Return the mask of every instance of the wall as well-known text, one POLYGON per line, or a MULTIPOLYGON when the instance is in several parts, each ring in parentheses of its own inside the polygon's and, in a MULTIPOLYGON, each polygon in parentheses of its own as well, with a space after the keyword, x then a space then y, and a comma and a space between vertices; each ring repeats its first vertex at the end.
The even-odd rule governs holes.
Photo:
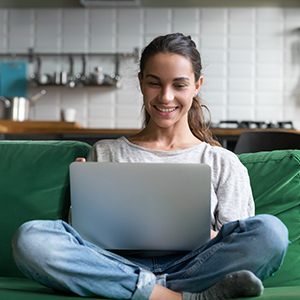
MULTIPOLYGON (((214 122, 226 119, 251 120, 292 120, 295 126, 300 130, 300 39, 300 31, 294 30, 300 27, 300 8, 183 8, 79 9, 0 9, 0 52, 26 52, 29 47, 33 47, 36 52, 110 52, 119 51, 132 52, 134 47, 143 48, 154 36, 178 31, 191 35, 197 44, 203 59, 204 71, 204 82, 201 92, 202 101, 209 106, 214 122)), ((85 126, 93 128, 136 128, 140 126, 141 102, 136 75, 138 71, 137 63, 132 59, 121 59, 121 74, 123 78, 123 85, 121 89, 88 87, 84 88, 49 87, 45 96, 37 101, 31 115, 32 120, 60 120, 60 112, 63 107, 74 107, 78 110, 77 121, 85 126)), ((42 63, 42 72, 49 73, 68 69, 67 61, 63 59, 48 59, 42 63)), ((88 73, 97 65, 103 66, 105 72, 110 73, 114 71, 113 60, 107 59, 93 58, 88 65, 88 73)), ((81 63, 76 60, 75 71, 80 73, 81 63)), ((35 88, 29 91, 31 95, 40 89, 35 88)), ((28 73, 33 72, 33 66, 29 65, 28 73)))

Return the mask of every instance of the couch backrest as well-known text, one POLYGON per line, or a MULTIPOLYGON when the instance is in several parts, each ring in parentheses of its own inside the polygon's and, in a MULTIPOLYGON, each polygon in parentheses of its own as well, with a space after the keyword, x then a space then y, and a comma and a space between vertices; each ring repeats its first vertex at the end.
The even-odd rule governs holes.
POLYGON ((21 224, 27 221, 35 219, 67 219, 70 201, 69 196, 69 164, 74 161, 77 157, 86 157, 91 147, 87 144, 81 142, 65 141, 0 141, 0 217, 1 223, 0 230, 1 250, 0 261, 0 276, 5 276, 24 277, 15 265, 12 258, 11 243, 11 238, 21 224))
POLYGON ((252 189, 255 202, 256 214, 271 214, 276 216, 283 221, 289 231, 289 236, 290 244, 282 266, 274 275, 263 282, 266 287, 270 287, 300 285, 300 247, 299 243, 300 239, 300 150, 282 150, 280 151, 264 152, 244 154, 239 155, 241 162, 247 167, 251 182, 252 189))

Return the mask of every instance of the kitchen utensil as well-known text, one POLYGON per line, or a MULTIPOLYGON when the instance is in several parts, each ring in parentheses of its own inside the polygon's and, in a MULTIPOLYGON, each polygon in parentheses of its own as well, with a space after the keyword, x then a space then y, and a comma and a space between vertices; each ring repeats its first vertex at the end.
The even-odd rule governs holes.
POLYGON ((2 62, 1 65, 1 74, 0 83, 1 89, 0 94, 5 97, 26 97, 27 89, 27 62, 2 62))
POLYGON ((9 97, 7 98, 3 96, 0 96, 0 119, 7 119, 15 121, 24 121, 29 119, 29 116, 30 106, 32 106, 36 100, 45 94, 46 94, 46 90, 41 90, 40 92, 30 98, 20 97, 9 97))
POLYGON ((54 71, 54 82, 56 85, 60 85, 61 81, 61 77, 60 72, 56 71, 55 73, 54 71))
POLYGON ((34 86, 40 85, 39 84, 40 73, 41 67, 41 59, 38 55, 36 58, 36 61, 34 73, 31 73, 29 76, 31 85, 34 86))
POLYGON ((75 76, 75 85, 78 86, 84 86, 86 83, 87 78, 86 75, 86 60, 85 55, 82 55, 81 60, 82 58, 82 69, 81 73, 77 73, 75 76))
POLYGON ((67 84, 68 76, 66 71, 62 71, 60 75, 60 83, 61 85, 65 85, 67 84))
POLYGON ((40 74, 39 79, 38 77, 38 81, 40 85, 44 85, 51 84, 53 80, 51 75, 49 74, 40 74))
POLYGON ((75 86, 75 82, 74 69, 74 61, 73 56, 70 56, 69 58, 70 68, 67 79, 68 86, 72 88, 76 87, 75 86))

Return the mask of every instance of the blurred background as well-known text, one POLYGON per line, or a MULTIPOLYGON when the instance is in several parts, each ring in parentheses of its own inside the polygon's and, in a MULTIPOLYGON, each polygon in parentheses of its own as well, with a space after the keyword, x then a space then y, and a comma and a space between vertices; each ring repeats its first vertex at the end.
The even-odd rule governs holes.
MULTIPOLYGON (((1 78, 9 78, 11 71, 4 69, 12 63, 23 63, 24 70, 21 76, 25 77, 27 85, 23 92, 29 97, 44 89, 48 92, 37 100, 30 109, 29 119, 35 121, 61 121, 61 110, 73 107, 76 111, 76 122, 87 128, 136 129, 141 128, 141 99, 137 79, 139 54, 145 45, 156 36, 174 32, 180 32, 192 36, 202 56, 204 83, 200 93, 203 103, 209 107, 212 115, 213 126, 228 126, 241 122, 269 126, 285 126, 300 129, 300 1, 187 1, 156 0, 124 1, 79 0, 45 1, 4 1, 0 0, 0 32, 1 78)), ((1 79, 1 96, 7 87, 1 79)))

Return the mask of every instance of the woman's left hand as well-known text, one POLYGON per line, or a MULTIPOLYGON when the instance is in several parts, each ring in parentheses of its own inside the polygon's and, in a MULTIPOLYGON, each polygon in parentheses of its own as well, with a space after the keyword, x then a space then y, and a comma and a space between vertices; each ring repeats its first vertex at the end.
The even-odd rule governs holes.
POLYGON ((78 159, 77 157, 75 161, 78 162, 86 162, 86 159, 84 158, 79 157, 78 159))
POLYGON ((212 239, 216 237, 218 233, 216 231, 212 230, 211 231, 211 239, 212 239))

